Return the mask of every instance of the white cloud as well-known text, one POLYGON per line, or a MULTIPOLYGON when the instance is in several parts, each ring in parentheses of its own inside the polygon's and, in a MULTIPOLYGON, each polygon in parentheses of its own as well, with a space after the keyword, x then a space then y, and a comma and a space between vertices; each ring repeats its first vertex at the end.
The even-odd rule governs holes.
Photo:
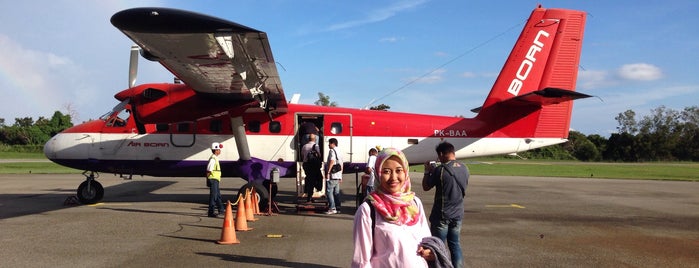
MULTIPOLYGON (((485 78, 489 79, 496 78, 499 74, 500 73, 486 72, 479 72, 463 71, 459 76, 459 77, 466 78, 485 78)), ((494 82, 493 80, 489 80, 490 83, 494 82)))
POLYGON ((396 42, 400 39, 396 37, 384 37, 379 40, 379 42, 384 43, 391 43, 396 42))
POLYGON ((447 72, 446 71, 445 69, 437 69, 418 77, 413 77, 406 79, 410 82, 407 83, 425 83, 430 84, 439 82, 443 80, 443 74, 447 72))
POLYGON ((427 0, 410 0, 406 1, 399 2, 387 7, 371 10, 367 13, 365 17, 355 20, 344 22, 339 23, 328 26, 324 31, 333 31, 356 27, 371 23, 379 22, 390 18, 405 10, 409 10, 423 4, 427 0))
POLYGON ((48 52, 32 50, 24 47, 19 43, 6 35, 0 34, 0 51, 9 51, 13 53, 6 53, 0 61, 0 70, 6 77, 2 80, 3 88, 11 93, 4 96, 2 111, 3 116, 15 117, 17 111, 27 111, 26 103, 33 103, 32 109, 41 111, 41 115, 46 116, 61 106, 60 101, 67 99, 56 90, 56 86, 64 82, 63 77, 75 75, 78 70, 70 59, 48 52))
POLYGON ((468 78, 474 78, 478 76, 479 75, 473 72, 463 72, 461 75, 461 77, 468 78))
POLYGON ((633 64, 627 64, 622 66, 618 71, 618 75, 622 78, 627 80, 648 81, 656 80, 664 77, 660 68, 651 64, 643 63, 635 63, 633 64))
POLYGON ((433 54, 438 57, 448 57, 449 55, 448 53, 440 51, 436 52, 433 54))
POLYGON ((578 72, 578 81, 577 83, 580 88, 585 89, 593 89, 608 86, 614 82, 609 78, 609 74, 607 71, 599 70, 582 70, 578 72))
POLYGON ((578 86, 582 89, 595 89, 622 85, 622 84, 635 81, 642 82, 657 80, 662 78, 663 74, 661 69, 651 64, 643 63, 636 63, 632 64, 627 64, 623 65, 614 71, 602 70, 582 70, 578 72, 578 86))

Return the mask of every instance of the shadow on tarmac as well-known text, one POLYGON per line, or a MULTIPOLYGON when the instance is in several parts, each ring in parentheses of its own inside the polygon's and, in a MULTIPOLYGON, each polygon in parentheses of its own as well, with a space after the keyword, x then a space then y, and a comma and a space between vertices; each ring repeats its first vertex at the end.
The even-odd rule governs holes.
POLYGON ((228 261, 237 263, 260 264, 281 267, 292 267, 315 268, 323 268, 336 267, 334 266, 321 265, 312 263, 290 262, 282 259, 275 258, 257 257, 236 255, 222 254, 215 254, 199 252, 195 254, 212 257, 217 257, 224 261, 228 261))

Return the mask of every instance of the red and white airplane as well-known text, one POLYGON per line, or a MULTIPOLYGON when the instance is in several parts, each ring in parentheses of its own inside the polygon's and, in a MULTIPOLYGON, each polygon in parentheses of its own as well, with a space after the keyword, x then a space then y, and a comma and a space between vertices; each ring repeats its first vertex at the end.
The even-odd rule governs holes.
POLYGON ((320 128, 322 149, 329 138, 336 138, 342 147, 345 171, 350 172, 363 168, 369 147, 379 146, 400 148, 413 164, 435 159, 434 149, 438 143, 446 140, 455 145, 457 158, 515 153, 565 142, 568 136, 573 100, 590 96, 575 91, 586 14, 580 11, 561 9, 545 9, 540 6, 534 9, 484 103, 474 118, 466 118, 297 104, 285 98, 266 33, 222 19, 186 11, 163 8, 135 8, 116 13, 110 21, 139 46, 132 49, 130 87, 116 94, 115 98, 121 102, 99 119, 74 126, 54 136, 44 147, 44 154, 55 163, 85 171, 86 180, 78 187, 78 196, 82 203, 95 203, 102 199, 105 190, 95 179, 95 172, 131 175, 203 177, 212 142, 220 142, 225 146, 220 156, 223 176, 258 181, 268 179, 273 169, 283 177, 301 176, 299 126, 308 120, 320 128), (158 61, 183 83, 146 84, 134 86, 138 51, 146 59, 158 61))

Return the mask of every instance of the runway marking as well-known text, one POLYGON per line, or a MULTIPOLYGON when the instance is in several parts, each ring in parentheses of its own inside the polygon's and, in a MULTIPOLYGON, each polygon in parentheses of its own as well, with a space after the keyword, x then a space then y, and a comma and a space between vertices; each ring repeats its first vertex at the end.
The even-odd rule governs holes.
POLYGON ((504 205, 487 205, 484 207, 499 208, 514 208, 523 209, 526 207, 516 204, 512 203, 514 204, 504 205))
POLYGON ((93 207, 106 205, 117 206, 130 206, 133 204, 131 203, 121 203, 117 202, 113 203, 105 203, 99 202, 101 203, 90 204, 87 206, 91 206, 93 207))

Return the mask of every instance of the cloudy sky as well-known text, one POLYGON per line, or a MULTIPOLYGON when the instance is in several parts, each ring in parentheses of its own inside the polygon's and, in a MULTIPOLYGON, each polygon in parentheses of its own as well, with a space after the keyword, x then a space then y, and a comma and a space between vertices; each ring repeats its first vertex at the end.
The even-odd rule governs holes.
MULTIPOLYGON (((112 96, 127 87, 130 40, 110 24, 109 18, 118 11, 132 7, 157 6, 184 9, 227 19, 268 33, 284 89, 287 94, 301 93, 301 103, 313 103, 321 91, 341 106, 360 108, 369 105, 387 104, 394 111, 473 117, 469 110, 482 104, 532 9, 539 3, 547 7, 578 9, 588 12, 577 90, 598 97, 575 101, 571 128, 585 133, 607 136, 616 130, 616 115, 629 109, 641 116, 662 105, 677 110, 699 104, 699 21, 699 2, 691 0, 681 1, 524 1, 440 1, 436 0, 370 1, 273 0, 269 1, 89 1, 85 0, 5 1, 0 1, 0 116, 10 125, 16 117, 49 117, 57 110, 75 114, 74 123, 97 118, 118 103, 112 96)), ((159 64, 140 60, 138 83, 171 82, 173 76, 159 64)))

